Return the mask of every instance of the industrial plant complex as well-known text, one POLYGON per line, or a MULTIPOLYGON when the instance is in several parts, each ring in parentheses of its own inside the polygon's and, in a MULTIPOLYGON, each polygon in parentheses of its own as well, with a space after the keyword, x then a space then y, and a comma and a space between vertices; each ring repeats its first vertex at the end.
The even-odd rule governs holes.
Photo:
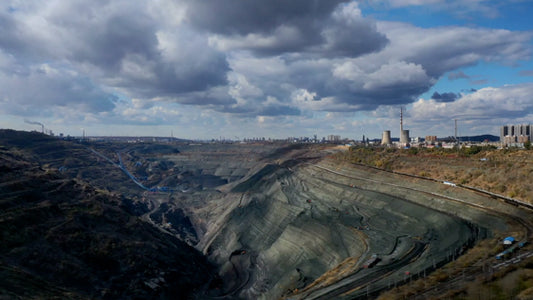
POLYGON ((510 146, 521 146, 525 143, 531 142, 533 135, 533 125, 529 124, 522 124, 518 125, 505 125, 500 128, 500 140, 503 145, 510 146))
MULTIPOLYGON (((424 140, 420 138, 410 138, 409 134, 409 130, 404 129, 403 108, 401 108, 400 115, 400 135, 399 142, 395 143, 391 137, 391 131, 387 130, 383 131, 381 141, 381 146, 392 146, 394 145, 402 148, 414 146, 422 146, 431 147, 440 145, 444 147, 452 147, 457 145, 461 142, 457 135, 457 119, 455 119, 455 130, 454 135, 443 139, 439 139, 434 135, 427 135, 424 140), (446 142, 444 144, 439 142, 446 142)), ((523 147, 527 144, 531 143, 533 136, 533 125, 529 124, 520 124, 518 125, 505 125, 500 127, 500 137, 499 142, 495 142, 501 147, 523 147)))

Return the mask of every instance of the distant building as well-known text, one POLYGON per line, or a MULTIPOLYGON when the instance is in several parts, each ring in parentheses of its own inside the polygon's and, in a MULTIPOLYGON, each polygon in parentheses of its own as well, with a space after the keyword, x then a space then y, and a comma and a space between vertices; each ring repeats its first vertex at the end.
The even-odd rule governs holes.
POLYGON ((426 143, 431 144, 437 142, 437 136, 426 136, 425 139, 426 143))
POLYGON ((339 142, 341 139, 340 135, 328 135, 327 138, 328 142, 339 142))
POLYGON ((533 125, 529 124, 521 124, 519 125, 505 125, 500 128, 500 142, 506 145, 522 144, 528 142, 532 141, 533 133, 533 125))

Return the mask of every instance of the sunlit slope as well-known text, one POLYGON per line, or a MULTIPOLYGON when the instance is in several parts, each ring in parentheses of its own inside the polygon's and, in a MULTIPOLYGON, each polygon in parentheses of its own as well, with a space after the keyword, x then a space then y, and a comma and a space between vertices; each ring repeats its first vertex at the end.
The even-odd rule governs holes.
POLYGON ((358 147, 342 153, 338 153, 337 157, 338 161, 357 163, 399 172, 441 180, 445 180, 490 191, 494 193, 533 203, 533 188, 530 183, 533 172, 533 150, 519 149, 515 148, 507 149, 499 149, 487 146, 483 147, 475 145, 469 148, 455 149, 438 149, 412 148, 408 150, 391 148, 376 148, 358 147))

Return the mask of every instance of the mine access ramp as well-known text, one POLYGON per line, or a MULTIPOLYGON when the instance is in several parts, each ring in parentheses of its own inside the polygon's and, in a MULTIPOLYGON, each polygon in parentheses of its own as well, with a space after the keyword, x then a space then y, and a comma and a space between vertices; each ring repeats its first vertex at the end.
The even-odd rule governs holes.
POLYGON ((378 254, 374 254, 363 264, 363 268, 371 268, 375 265, 381 260, 377 255, 378 254))

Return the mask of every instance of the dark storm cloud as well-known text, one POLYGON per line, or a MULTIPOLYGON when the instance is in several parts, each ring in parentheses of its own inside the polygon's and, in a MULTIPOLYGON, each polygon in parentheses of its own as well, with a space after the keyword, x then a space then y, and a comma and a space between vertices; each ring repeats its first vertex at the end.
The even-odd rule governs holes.
POLYGON ((182 104, 202 106, 206 106, 211 107, 216 110, 223 111, 225 107, 230 107, 236 103, 236 100, 228 95, 227 87, 215 87, 202 91, 198 91, 169 96, 170 97, 164 100, 171 102, 177 102, 182 104))
POLYGON ((294 116, 301 115, 301 111, 299 108, 289 105, 282 104, 278 103, 256 103, 252 105, 242 106, 222 106, 215 108, 215 110, 226 113, 230 113, 247 117, 264 116, 294 116))
MULTIPOLYGON (((152 61, 147 61, 134 56, 126 58, 121 62, 123 67, 129 64, 133 64, 137 70, 133 72, 123 69, 116 72, 108 72, 109 80, 116 86, 127 90, 132 96, 145 98, 164 97, 168 97, 175 96, 178 102, 182 94, 209 90, 210 88, 227 84, 227 78, 226 73, 229 69, 225 56, 218 53, 198 49, 195 54, 195 49, 191 49, 186 55, 185 53, 176 61, 167 62, 159 59, 152 61), (139 76, 143 72, 149 73, 147 77, 139 76), (199 62, 200 56, 203 56, 203 60, 199 62)), ((208 99, 204 98, 198 98, 198 105, 204 105, 208 99)), ((219 100, 213 99, 214 103, 219 100)))
POLYGON ((460 94, 456 94, 451 92, 446 92, 441 94, 437 92, 433 92, 435 93, 430 97, 438 102, 452 102, 459 98, 460 96, 460 94))
MULTIPOLYGON (((90 63, 106 69, 118 68, 125 57, 132 54, 140 55, 149 60, 157 59, 158 53, 157 48, 157 38, 155 34, 156 28, 153 20, 141 14, 137 14, 134 18, 130 16, 118 12, 97 24, 90 22, 78 24, 74 24, 74 31, 76 32, 81 43, 73 46, 76 47, 72 53, 72 58, 77 61, 90 63)), ((56 20, 55 21, 60 22, 63 20, 56 20)))
POLYGON ((188 12, 192 24, 217 35, 216 44, 225 50, 238 48, 250 50, 259 55, 276 55, 289 52, 312 54, 322 57, 354 57, 382 49, 387 43, 386 37, 377 31, 372 21, 363 19, 356 5, 347 1, 332 1, 320 0, 308 1, 304 0, 292 1, 266 1, 262 0, 246 1, 230 0, 226 1, 196 1, 190 2, 188 12), (355 7, 355 13, 349 10, 355 7))
POLYGON ((322 49, 323 56, 336 57, 356 57, 368 53, 380 50, 387 45, 388 39, 382 34, 377 32, 375 25, 371 22, 362 18, 356 19, 334 19, 322 32, 322 36, 325 38, 326 42, 322 49))
POLYGON ((263 107, 256 112, 257 115, 266 116, 288 115, 299 115, 301 114, 300 110, 294 107, 286 105, 268 105, 264 107, 263 107))
POLYGON ((348 0, 294 0, 290 1, 280 0, 272 0, 268 1, 260 0, 249 0, 245 1, 237 0, 208 0, 200 1, 192 0, 187 2, 189 7, 187 12, 192 23, 196 26, 206 29, 211 32, 227 35, 245 35, 251 33, 262 33, 266 34, 271 33, 277 28, 282 25, 288 25, 297 27, 305 31, 307 27, 315 30, 321 21, 329 16, 335 7, 339 4, 348 0))

